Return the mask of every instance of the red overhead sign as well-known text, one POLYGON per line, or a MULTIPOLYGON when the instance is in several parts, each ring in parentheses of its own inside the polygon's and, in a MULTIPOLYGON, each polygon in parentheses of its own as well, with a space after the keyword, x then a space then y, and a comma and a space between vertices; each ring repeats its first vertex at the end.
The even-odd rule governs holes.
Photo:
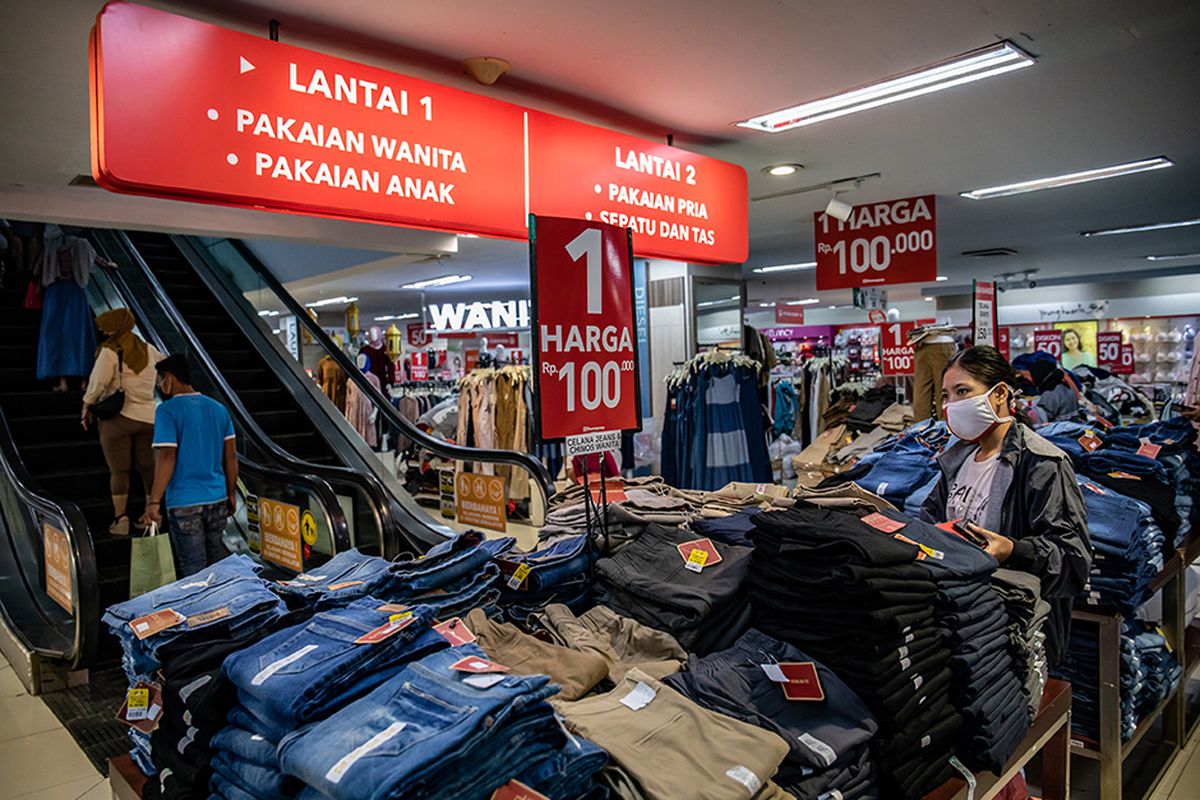
POLYGON ((431 336, 424 323, 408 323, 406 326, 406 335, 407 341, 410 346, 418 348, 427 346, 431 341, 431 336))
POLYGON ((937 275, 936 210, 934 194, 853 207, 852 215, 844 223, 821 212, 814 213, 816 240, 816 289, 827 290, 936 280, 937 275))
POLYGON ((995 282, 974 280, 973 285, 973 302, 972 339, 974 345, 997 346, 997 318, 995 282))
POLYGON ((531 271, 536 415, 542 440, 614 432, 619 447, 619 431, 640 428, 641 420, 637 365, 630 237, 627 229, 594 221, 539 216, 530 221, 531 271))
POLYGON ((1050 329, 1048 330, 1035 330, 1033 334, 1035 351, 1042 351, 1051 355, 1057 360, 1061 358, 1062 352, 1062 330, 1050 329))
POLYGON ((885 376, 910 375, 914 373, 915 348, 908 343, 908 334, 916 328, 917 322, 894 322, 880 326, 880 353, 881 373, 885 376))
POLYGON ((111 2, 101 11, 91 39, 93 174, 100 186, 120 192, 508 238, 526 237, 526 212, 591 217, 633 228, 638 255, 714 263, 744 261, 749 246, 746 172, 740 167, 662 144, 632 137, 377 68, 125 2, 111 2))
POLYGON ((804 325, 804 308, 801 306, 789 306, 780 300, 775 307, 775 320, 776 324, 787 325, 804 325))
POLYGON ((1121 364, 1121 347, 1124 342, 1124 334, 1118 330, 1110 332, 1100 332, 1096 333, 1097 353, 1097 365, 1101 368, 1112 371, 1121 364))

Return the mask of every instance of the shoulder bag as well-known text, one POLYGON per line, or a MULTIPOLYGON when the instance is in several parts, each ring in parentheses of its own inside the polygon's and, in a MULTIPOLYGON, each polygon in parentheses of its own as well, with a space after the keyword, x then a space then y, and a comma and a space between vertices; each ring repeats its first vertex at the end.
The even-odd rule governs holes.
POLYGON ((109 420, 119 415, 123 409, 125 402, 125 393, 123 389, 123 352, 118 349, 118 367, 117 371, 118 381, 118 386, 117 390, 105 398, 92 405, 90 410, 95 417, 101 420, 109 420))

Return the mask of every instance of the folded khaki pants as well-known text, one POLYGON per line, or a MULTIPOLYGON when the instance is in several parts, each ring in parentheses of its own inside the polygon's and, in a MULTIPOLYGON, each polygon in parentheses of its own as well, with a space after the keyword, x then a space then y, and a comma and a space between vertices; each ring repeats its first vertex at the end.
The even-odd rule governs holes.
POLYGON ((608 675, 608 665, 598 654, 581 652, 538 640, 512 625, 491 620, 482 609, 473 609, 466 618, 465 623, 475 636, 479 645, 491 660, 510 668, 516 674, 546 674, 561 687, 560 697, 570 700, 580 698, 608 675))
POLYGON ((614 683, 619 683, 630 669, 635 667, 657 679, 676 672, 687 657, 686 652, 669 633, 655 629, 623 616, 604 606, 595 606, 577 618, 564 604, 550 604, 538 618, 551 635, 562 645, 577 651, 595 654, 604 659, 608 667, 608 675, 614 683))

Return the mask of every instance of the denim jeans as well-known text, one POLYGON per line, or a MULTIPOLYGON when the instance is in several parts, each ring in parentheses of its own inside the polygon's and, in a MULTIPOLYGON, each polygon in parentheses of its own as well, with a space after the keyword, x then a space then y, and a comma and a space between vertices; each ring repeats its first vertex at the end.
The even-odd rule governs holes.
POLYGON ((300 782, 294 777, 285 775, 276 767, 264 767, 231 757, 229 753, 222 751, 216 754, 212 760, 212 770, 231 785, 246 791, 261 800, 289 800, 300 790, 300 782))
POLYGON ((865 489, 878 495, 898 506, 903 506, 909 496, 940 474, 939 468, 929 452, 920 452, 910 453, 893 451, 883 455, 857 483, 865 489))
POLYGON ((496 683, 484 689, 464 683, 468 674, 450 669, 450 665, 465 657, 485 657, 480 647, 470 644, 434 653, 408 665, 374 691, 322 721, 290 734, 281 741, 278 753, 285 773, 298 776, 328 797, 385 798, 402 791, 408 796, 455 796, 454 787, 485 796, 488 790, 508 781, 502 771, 519 750, 530 761, 543 758, 562 744, 563 736, 545 699, 557 690, 545 675, 521 676, 506 674, 496 683))
POLYGON ((216 734, 211 740, 210 747, 213 751, 227 751, 234 759, 269 768, 278 768, 278 758, 276 752, 276 744, 261 734, 252 732, 243 728, 228 726, 216 734))
POLYGON ((390 565, 385 559, 364 554, 355 548, 337 554, 324 564, 290 580, 277 582, 273 588, 281 595, 302 605, 318 608, 334 605, 345 605, 368 594, 368 587, 373 581, 386 573, 390 565))
POLYGON ((303 625, 281 630, 226 660, 224 672, 238 690, 240 700, 257 716, 278 724, 304 724, 372 689, 397 671, 404 662, 449 646, 445 639, 430 629, 434 614, 428 606, 416 606, 410 609, 415 621, 387 638, 372 644, 356 644, 359 638, 389 622, 389 611, 379 611, 382 602, 368 596, 343 608, 323 611, 303 625))
POLYGON ((592 785, 595 774, 607 764, 608 753, 589 740, 572 736, 555 752, 518 775, 516 780, 550 798, 578 798, 585 794, 592 785))
POLYGON ((244 789, 223 776, 218 772, 214 772, 211 777, 209 786, 211 793, 209 800, 221 799, 219 800, 260 800, 259 796, 244 789))
POLYGON ((419 558, 403 558, 392 562, 387 573, 369 584, 371 593, 388 599, 419 596, 476 573, 493 559, 511 550, 515 543, 512 537, 488 540, 479 531, 467 531, 436 545, 419 558))
POLYGON ((179 576, 186 577, 202 571, 206 566, 214 564, 229 555, 229 551, 223 543, 223 535, 229 515, 227 502, 221 501, 211 504, 173 508, 168 509, 168 527, 179 576))

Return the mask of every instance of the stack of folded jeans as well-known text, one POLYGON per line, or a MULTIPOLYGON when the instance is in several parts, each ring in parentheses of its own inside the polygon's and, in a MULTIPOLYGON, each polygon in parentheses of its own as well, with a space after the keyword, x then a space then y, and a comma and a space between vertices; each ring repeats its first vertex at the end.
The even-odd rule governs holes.
POLYGON ((328 609, 313 616, 308 622, 279 631, 226 659, 224 673, 236 690, 239 703, 228 715, 229 726, 214 741, 212 792, 226 800, 245 800, 249 797, 286 800, 302 789, 300 782, 283 774, 273 752, 286 734, 322 718, 368 692, 403 669, 408 662, 448 647, 447 639, 431 629, 433 610, 425 605, 403 610, 368 596, 341 608, 328 609))
POLYGON ((830 486, 849 481, 853 481, 869 491, 881 496, 897 507, 911 506, 911 511, 919 513, 920 506, 941 475, 935 458, 951 439, 944 423, 926 420, 910 427, 878 444, 872 452, 862 457, 851 470, 827 479, 821 486, 830 486))
POLYGON ((869 755, 869 744, 879 727, 867 707, 832 671, 794 647, 751 628, 731 648, 703 657, 690 656, 684 670, 666 678, 664 683, 704 707, 776 733, 791 747, 773 780, 799 798, 839 796, 847 800, 878 797, 873 763, 869 755), (779 682, 768 675, 768 670, 778 664, 812 663, 820 686, 803 702, 789 700, 779 682))
POLYGON ((389 567, 389 562, 381 558, 364 554, 355 548, 337 554, 323 565, 308 572, 299 574, 294 579, 277 581, 272 587, 294 608, 307 608, 315 610, 345 605, 369 594, 368 587, 385 574, 389 567))
POLYGON ((601 773, 603 780, 614 789, 614 796, 643 798, 647 800, 740 800, 781 797, 778 787, 769 781, 789 753, 789 745, 776 732, 700 706, 667 685, 635 668, 630 670, 613 691, 572 702, 553 701, 574 733, 587 737, 609 752, 613 763, 601 773))
POLYGON ((605 661, 609 680, 615 683, 620 681, 628 670, 636 667, 652 677, 662 678, 677 671, 687 657, 687 653, 672 635, 621 616, 605 606, 598 605, 578 616, 565 606, 549 605, 545 610, 528 621, 533 631, 556 644, 584 653, 594 653, 605 661))
POLYGON ((892 798, 919 798, 953 773, 949 760, 961 728, 961 717, 950 701, 950 652, 943 642, 933 606, 937 586, 929 569, 915 561, 921 552, 916 546, 888 537, 850 513, 801 503, 790 510, 757 515, 750 583, 755 628, 795 646, 834 671, 868 706, 880 726, 875 751, 883 795, 892 798))
MULTIPOLYGON (((522 676, 496 672, 478 674, 451 668, 462 659, 487 659, 483 651, 472 643, 433 653, 408 664, 365 696, 341 708, 326 719, 288 734, 277 750, 283 772, 308 784, 300 797, 351 800, 371 798, 460 798, 464 800, 487 800, 495 789, 522 775, 535 782, 540 778, 556 785, 566 784, 570 791, 586 783, 599 764, 594 752, 562 756, 569 742, 546 699, 558 690, 545 675, 522 676)), ((526 784, 537 792, 550 787, 526 784)))
POLYGON ((1120 494, 1087 478, 1079 477, 1078 481, 1088 514, 1089 537, 1095 555, 1084 601, 1089 604, 1112 607, 1128 617, 1134 616, 1136 611, 1151 595, 1150 585, 1165 563, 1167 545, 1166 537, 1156 523, 1151 509, 1147 504, 1120 494))
POLYGON ((1179 530, 1171 547, 1179 546, 1194 523, 1200 521, 1200 505, 1193 500, 1200 495, 1200 452, 1196 447, 1197 431, 1190 421, 1181 417, 1146 424, 1117 428, 1109 433, 1107 447, 1136 453, 1146 443, 1160 448, 1154 457, 1165 469, 1169 481, 1175 488, 1175 506, 1181 522, 1179 530))
POLYGON ((1022 678, 1013 664, 1008 633, 1008 619, 1002 599, 991 589, 990 580, 998 565, 995 559, 977 545, 942 528, 892 512, 883 513, 893 524, 891 534, 898 539, 915 543, 922 551, 918 558, 936 581, 935 607, 945 640, 951 649, 950 665, 954 674, 950 695, 963 718, 963 729, 958 751, 963 763, 975 770, 987 769, 999 774, 1028 731, 1031 723, 1030 704, 1022 678))
POLYGON ((387 570, 366 583, 366 592, 372 597, 388 602, 431 606, 436 618, 442 620, 464 615, 474 608, 494 609, 500 597, 497 580, 501 572, 493 560, 510 551, 516 543, 512 537, 488 539, 479 531, 466 531, 436 545, 419 558, 403 557, 391 562, 387 570))
POLYGON ((991 587, 1004 603, 1008 618, 1008 631, 1010 650, 1017 675, 1022 681, 1030 701, 1031 712, 1036 713, 1039 708, 1048 674, 1048 658, 1045 645, 1046 639, 1044 627, 1052 608, 1041 596, 1041 580, 1034 575, 1001 568, 991 575, 991 587))
MULTIPOLYGON (((1156 708, 1178 685, 1182 672, 1175 657, 1169 652, 1162 636, 1149 630, 1141 621, 1131 620, 1124 623, 1121 635, 1120 691, 1121 701, 1121 729, 1122 741, 1132 737, 1140 720, 1156 708)), ((1099 739, 1099 654, 1098 627, 1081 624, 1073 627, 1067 651, 1063 661, 1051 674, 1072 684, 1072 728, 1075 733, 1095 740, 1099 739)))
MULTIPOLYGON (((146 594, 109 607, 101 619, 122 643, 124 669, 131 686, 140 681, 148 682, 163 665, 160 650, 171 643, 181 648, 197 647, 223 640, 249 641, 286 613, 285 605, 258 575, 259 568, 245 555, 232 555, 200 572, 146 594)), ((150 734, 131 727, 129 734, 134 746, 131 755, 138 766, 147 776, 157 774, 151 755, 150 734)))
POLYGON ((553 603, 565 605, 580 613, 592 605, 592 569, 594 554, 588 535, 581 535, 563 539, 530 552, 509 551, 506 555, 494 559, 501 572, 498 604, 504 617, 514 622, 523 622, 532 614, 542 610, 547 605, 553 603), (517 578, 515 574, 524 565, 529 571, 521 570, 525 577, 517 578))
POLYGON ((683 547, 697 539, 693 532, 654 524, 648 527, 640 537, 611 557, 599 559, 596 566, 596 591, 598 601, 622 615, 670 633, 690 652, 704 653, 729 646, 748 627, 750 611, 746 584, 750 565, 751 548, 713 542, 713 547, 720 560, 705 565, 698 571, 689 570, 683 547))
POLYGON ((1073 462, 1077 464, 1079 460, 1097 447, 1103 445, 1106 435, 1102 428, 1071 421, 1059 421, 1037 426, 1036 432, 1069 455, 1073 462), (1094 442, 1085 447, 1088 438, 1093 438, 1094 442))
POLYGON ((1165 466, 1152 458, 1122 449, 1102 448, 1079 458, 1077 464, 1077 472, 1091 479, 1095 482, 1120 494, 1142 502, 1150 507, 1155 521, 1165 536, 1170 547, 1174 547, 1181 525, 1179 514, 1176 505, 1176 491, 1165 466))

